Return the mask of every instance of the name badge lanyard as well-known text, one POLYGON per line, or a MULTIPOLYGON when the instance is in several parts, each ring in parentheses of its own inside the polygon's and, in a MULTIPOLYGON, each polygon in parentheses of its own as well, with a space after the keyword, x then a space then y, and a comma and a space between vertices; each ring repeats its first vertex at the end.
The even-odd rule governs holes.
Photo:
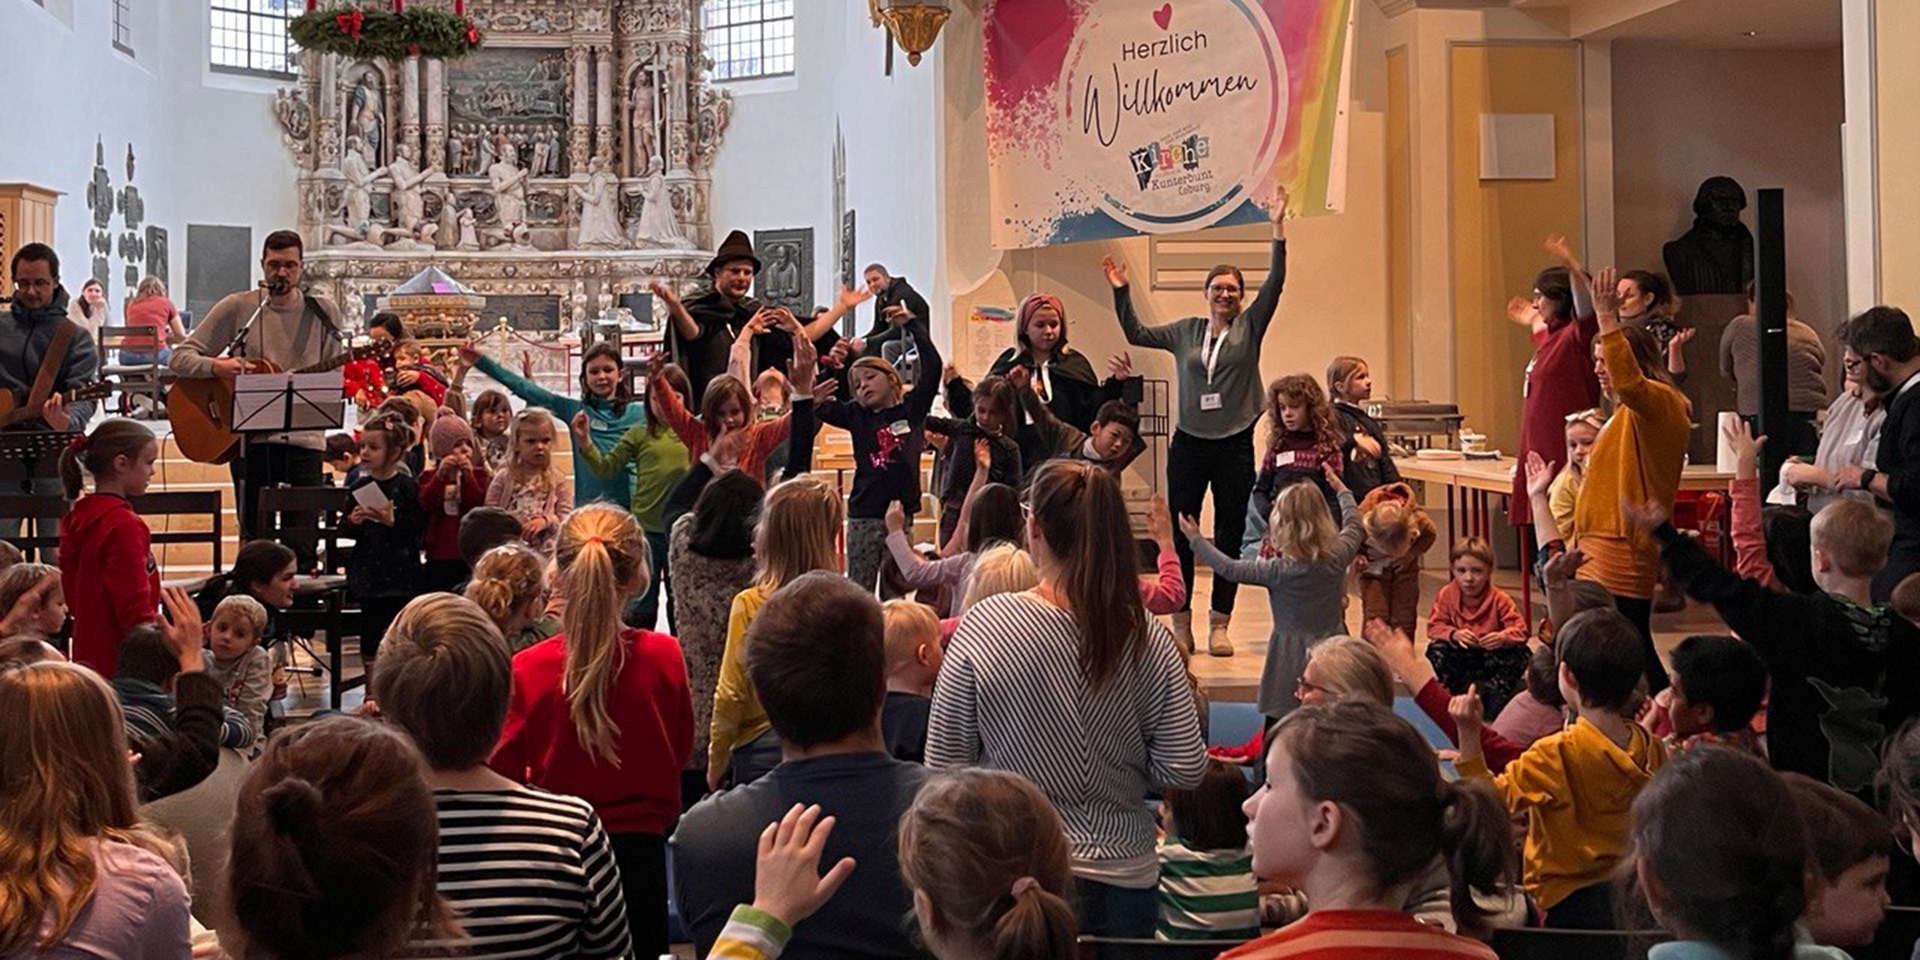
POLYGON ((1228 332, 1223 331, 1217 338, 1212 335, 1210 327, 1205 335, 1203 345, 1203 358, 1209 388, 1213 385, 1214 375, 1217 364, 1218 354, 1223 346, 1228 332))
POLYGON ((1039 365, 1038 374, 1038 380, 1040 389, 1039 393, 1040 399, 1044 402, 1051 402, 1050 366, 1052 362, 1048 361, 1039 365))

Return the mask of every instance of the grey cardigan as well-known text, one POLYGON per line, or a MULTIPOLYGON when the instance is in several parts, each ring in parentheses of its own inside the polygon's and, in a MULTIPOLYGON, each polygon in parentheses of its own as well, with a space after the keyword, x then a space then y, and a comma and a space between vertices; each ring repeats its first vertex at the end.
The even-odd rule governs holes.
POLYGON ((1227 329, 1224 342, 1218 346, 1214 374, 1209 382, 1204 354, 1209 320, 1202 317, 1188 317, 1165 325, 1144 326, 1134 309, 1129 286, 1114 289, 1115 310, 1128 343, 1137 346, 1166 350, 1174 355, 1177 374, 1177 430, 1204 439, 1227 438, 1252 426, 1261 415, 1264 391, 1259 368, 1261 345, 1274 316, 1286 273, 1286 241, 1274 240, 1270 271, 1256 296, 1227 329), (1218 392, 1221 401, 1218 409, 1202 410, 1201 396, 1218 392))

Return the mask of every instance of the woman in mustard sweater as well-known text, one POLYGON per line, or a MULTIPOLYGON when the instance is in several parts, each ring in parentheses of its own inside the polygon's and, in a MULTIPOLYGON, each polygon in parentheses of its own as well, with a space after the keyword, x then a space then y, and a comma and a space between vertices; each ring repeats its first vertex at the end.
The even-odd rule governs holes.
POLYGON ((1666 688, 1668 681, 1652 641, 1650 622, 1653 592, 1661 569, 1658 547, 1623 517, 1622 504, 1652 501, 1670 512, 1678 490, 1691 426, 1691 402, 1667 381, 1665 362, 1656 340, 1644 330, 1622 326, 1617 313, 1620 302, 1614 269, 1606 269, 1591 281, 1600 333, 1595 343, 1595 372, 1615 411, 1589 454, 1585 480, 1576 503, 1575 528, 1580 531, 1580 547, 1590 562, 1579 571, 1580 578, 1598 582, 1614 596, 1617 606, 1640 631, 1645 641, 1646 671, 1651 693, 1666 688))

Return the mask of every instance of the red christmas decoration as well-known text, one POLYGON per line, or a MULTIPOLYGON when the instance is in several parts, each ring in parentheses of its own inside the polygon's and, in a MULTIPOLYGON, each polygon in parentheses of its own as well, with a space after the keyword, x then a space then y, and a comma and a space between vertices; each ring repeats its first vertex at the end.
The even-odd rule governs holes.
POLYGON ((465 12, 464 8, 465 4, 465 0, 454 0, 454 12, 456 16, 464 16, 465 12))
POLYGON ((472 18, 468 18, 467 40, 469 44, 477 44, 479 41, 479 33, 476 25, 472 18))
POLYGON ((365 15, 358 9, 349 14, 336 15, 335 19, 340 28, 341 32, 349 34, 354 39, 360 39, 365 15))

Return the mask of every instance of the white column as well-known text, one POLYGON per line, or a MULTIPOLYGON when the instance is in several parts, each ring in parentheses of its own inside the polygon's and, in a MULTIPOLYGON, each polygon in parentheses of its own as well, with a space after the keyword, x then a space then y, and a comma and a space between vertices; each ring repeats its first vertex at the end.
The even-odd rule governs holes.
POLYGON ((426 141, 425 164, 444 167, 446 160, 445 153, 447 132, 445 74, 444 61, 436 58, 427 61, 425 104, 426 124, 425 131, 426 141))
POLYGON ((578 171, 586 169, 590 142, 589 137, 592 121, 590 110, 590 47, 575 44, 570 50, 572 61, 572 103, 569 136, 570 170, 578 171))
POLYGON ((611 48, 598 46, 595 50, 596 61, 595 134, 595 156, 612 160, 613 102, 613 66, 611 48))
POLYGON ((421 116, 420 59, 418 55, 411 55, 401 64, 402 109, 400 142, 413 145, 418 158, 421 144, 420 127, 421 116))

